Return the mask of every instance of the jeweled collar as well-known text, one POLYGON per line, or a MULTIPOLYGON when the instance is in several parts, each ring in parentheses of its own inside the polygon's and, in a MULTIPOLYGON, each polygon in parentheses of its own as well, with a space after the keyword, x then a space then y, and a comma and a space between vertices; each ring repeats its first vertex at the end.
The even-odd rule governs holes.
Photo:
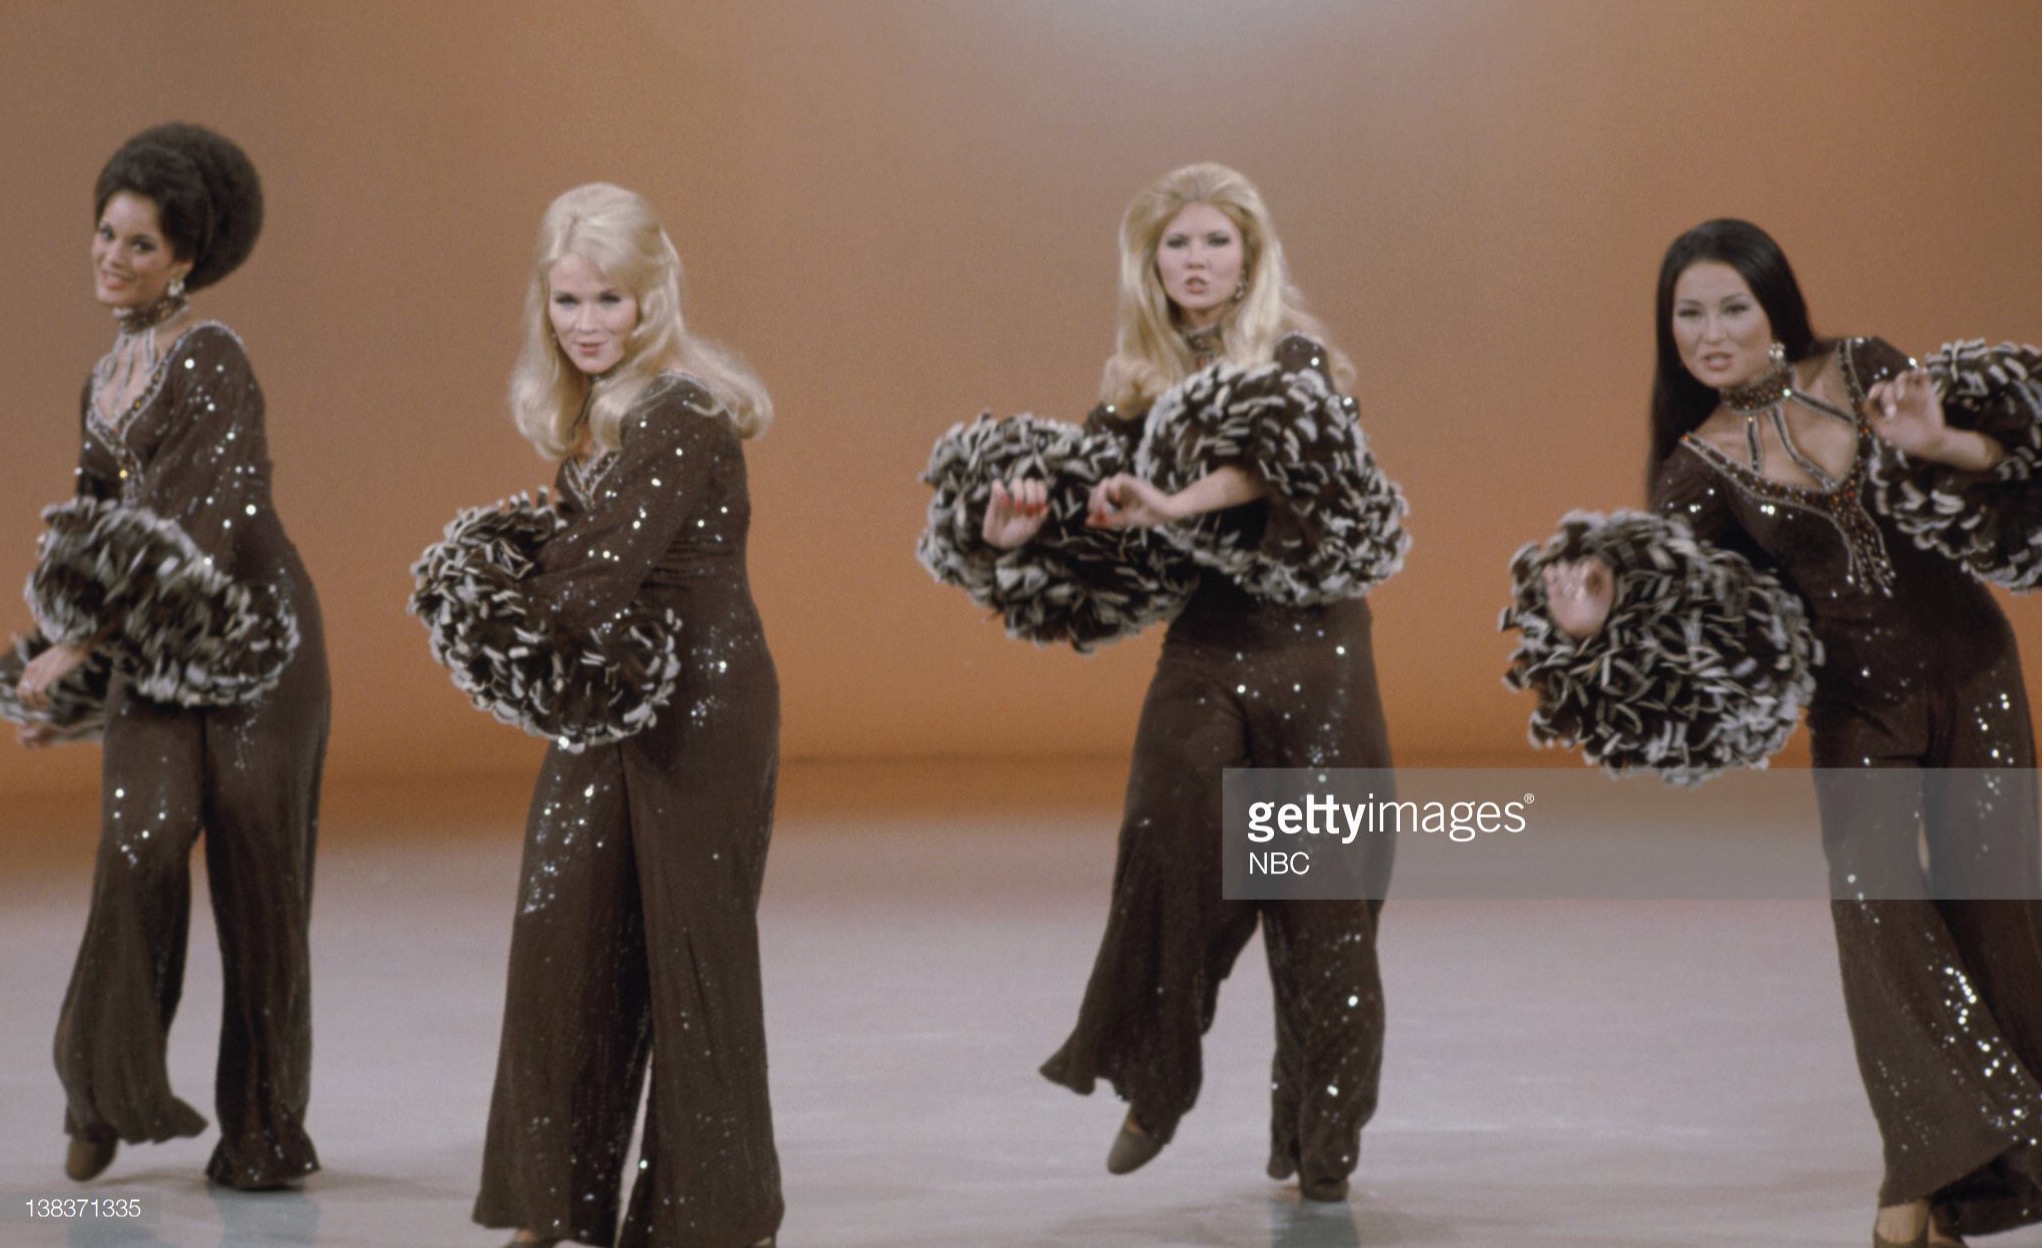
POLYGON ((166 294, 154 301, 139 307, 126 307, 115 310, 113 314, 122 335, 140 334, 172 319, 189 307, 189 299, 182 294, 166 294))
POLYGON ((1180 338, 1201 367, 1220 358, 1224 348, 1224 328, 1226 323, 1224 319, 1204 327, 1180 330, 1180 338))
POLYGON ((1726 387, 1719 391, 1720 398, 1731 410, 1740 414, 1748 414, 1764 410, 1784 401, 1794 394, 1794 376, 1790 366, 1782 361, 1769 367, 1767 371, 1752 381, 1735 386, 1726 387))

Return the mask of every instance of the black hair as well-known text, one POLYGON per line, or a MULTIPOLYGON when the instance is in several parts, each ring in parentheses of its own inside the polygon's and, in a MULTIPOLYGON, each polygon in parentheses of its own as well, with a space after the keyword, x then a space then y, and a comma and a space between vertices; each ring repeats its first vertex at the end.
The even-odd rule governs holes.
POLYGON ((1682 272, 1697 262, 1714 261, 1729 265, 1743 277, 1769 320, 1774 339, 1783 345, 1789 360, 1797 362, 1819 353, 1830 345, 1814 335, 1804 298, 1790 264, 1780 247, 1764 230, 1747 221, 1726 218, 1707 221, 1685 232, 1669 246, 1660 269, 1655 308, 1656 366, 1651 403, 1651 440, 1646 479, 1648 494, 1664 462, 1684 435, 1698 427, 1720 403, 1718 392, 1695 378, 1684 365, 1672 331, 1673 292, 1682 272))
POLYGON ((239 267, 252 250, 263 223, 263 199, 260 180, 251 161, 238 145, 206 127, 184 123, 170 123, 150 128, 130 138, 104 166, 95 185, 94 218, 102 217, 109 199, 124 191, 149 199, 155 206, 164 238, 175 256, 193 263, 184 283, 187 290, 197 290, 218 282, 239 267))

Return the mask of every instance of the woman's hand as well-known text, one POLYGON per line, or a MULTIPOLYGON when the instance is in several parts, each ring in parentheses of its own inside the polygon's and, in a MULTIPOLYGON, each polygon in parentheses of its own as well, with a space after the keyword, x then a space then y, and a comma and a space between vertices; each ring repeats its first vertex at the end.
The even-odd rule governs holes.
POLYGON ((1872 386, 1866 394, 1864 413, 1876 437, 1908 455, 1972 471, 1989 471, 2004 457, 2004 449, 1993 439, 1971 431, 1951 429, 1947 425, 1942 402, 1928 373, 1917 368, 1872 386))
POLYGON ((1086 524, 1090 527, 1122 530, 1153 527, 1181 519, 1189 513, 1179 506, 1177 497, 1165 493, 1149 482, 1133 475, 1122 473, 1101 480, 1090 492, 1086 524))
POLYGON ((1548 610, 1555 624, 1564 632, 1577 639, 1590 637, 1601 631, 1613 606, 1615 590, 1614 575, 1609 565, 1598 557, 1551 564, 1543 569, 1548 610))
POLYGON ((1043 526, 1047 515, 1047 490, 1042 480, 1016 479, 1010 486, 996 481, 991 488, 991 496, 982 525, 982 538, 988 545, 1004 550, 1018 549, 1034 538, 1043 526))
POLYGON ((24 706, 36 711, 47 709, 51 701, 51 690, 86 660, 89 651, 68 645, 54 645, 27 663, 17 687, 17 692, 24 706))

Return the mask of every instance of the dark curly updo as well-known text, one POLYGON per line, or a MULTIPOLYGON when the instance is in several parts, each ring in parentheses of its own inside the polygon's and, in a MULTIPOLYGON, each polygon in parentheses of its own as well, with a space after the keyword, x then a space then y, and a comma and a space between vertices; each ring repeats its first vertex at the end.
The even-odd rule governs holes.
POLYGON ((194 291, 214 284, 235 270, 249 256, 263 224, 263 197, 259 178, 251 161, 237 144, 204 126, 168 122, 132 136, 108 162, 99 175, 95 190, 95 219, 103 215, 109 199, 125 190, 153 201, 164 236, 175 257, 193 262, 184 287, 194 291))

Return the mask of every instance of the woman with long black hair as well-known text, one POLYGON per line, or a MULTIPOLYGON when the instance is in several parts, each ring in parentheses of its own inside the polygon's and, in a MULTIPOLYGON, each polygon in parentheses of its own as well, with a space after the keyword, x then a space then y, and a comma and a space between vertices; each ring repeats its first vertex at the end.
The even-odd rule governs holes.
POLYGON ((1760 228, 1717 219, 1681 235, 1665 255, 1659 280, 1651 461, 1652 512, 1570 517, 1559 537, 1518 553, 1515 602, 1504 622, 1522 633, 1509 679, 1540 694, 1534 736, 1577 745, 1611 769, 1648 768, 1689 783, 1725 766, 1758 763, 1780 746, 1806 706, 1845 997, 1862 1074, 1885 1145, 1886 1169, 1874 1234, 1877 1245, 1941 1244, 2042 1219, 2042 917, 2032 726, 2013 634, 1982 580, 2026 588, 2042 578, 2028 478, 2042 455, 2042 357, 2028 347, 1947 346, 1922 368, 1882 340, 1817 338, 1788 259, 1760 228))

